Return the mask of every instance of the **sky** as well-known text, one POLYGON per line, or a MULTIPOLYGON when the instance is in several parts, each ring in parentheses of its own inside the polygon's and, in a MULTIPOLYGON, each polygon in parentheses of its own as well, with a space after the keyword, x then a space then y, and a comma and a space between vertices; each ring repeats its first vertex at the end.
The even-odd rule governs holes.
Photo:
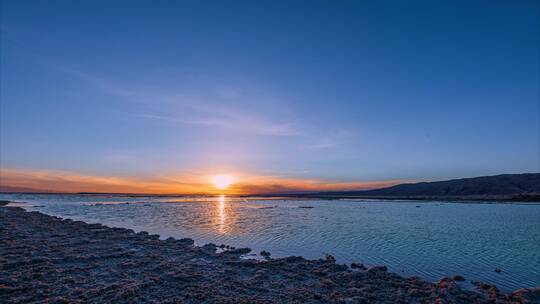
POLYGON ((403 182, 426 181, 507 173, 540 172, 540 1, 147 1, 29 1, 1 0, 0 25, 0 186, 67 191, 185 193, 215 192, 211 182, 213 175, 228 174, 236 181, 226 190, 232 193, 358 189, 379 187, 403 182))

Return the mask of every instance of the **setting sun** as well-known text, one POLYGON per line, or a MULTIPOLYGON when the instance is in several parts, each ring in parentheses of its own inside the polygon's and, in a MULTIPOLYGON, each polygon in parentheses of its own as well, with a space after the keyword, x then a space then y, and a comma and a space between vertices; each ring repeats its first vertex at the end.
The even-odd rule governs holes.
POLYGON ((234 178, 230 175, 224 174, 220 174, 222 175, 217 175, 212 178, 212 182, 214 186, 218 189, 223 190, 227 188, 232 184, 234 183, 234 178))

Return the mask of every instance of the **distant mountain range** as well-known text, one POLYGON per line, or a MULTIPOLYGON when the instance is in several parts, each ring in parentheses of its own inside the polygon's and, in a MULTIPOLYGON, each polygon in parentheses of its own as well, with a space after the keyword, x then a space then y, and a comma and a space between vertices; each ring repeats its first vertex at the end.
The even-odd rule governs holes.
POLYGON ((343 191, 321 192, 305 194, 293 194, 290 196, 306 196, 335 198, 346 197, 369 197, 415 199, 450 198, 461 199, 500 199, 535 200, 540 199, 540 173, 527 173, 525 174, 507 174, 469 178, 456 179, 444 181, 412 183, 410 184, 401 184, 389 187, 371 190, 353 191, 343 191))

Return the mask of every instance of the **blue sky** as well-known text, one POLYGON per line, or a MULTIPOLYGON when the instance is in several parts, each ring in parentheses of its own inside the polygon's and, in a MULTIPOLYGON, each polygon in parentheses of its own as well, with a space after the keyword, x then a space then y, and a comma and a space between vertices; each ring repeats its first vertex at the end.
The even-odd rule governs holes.
POLYGON ((186 177, 222 173, 269 177, 275 185, 280 179, 343 183, 390 180, 432 180, 505 173, 540 172, 540 5, 539 1, 220 1, 2 1, 1 13, 1 65, 0 162, 5 182, 14 173, 39 172, 53 179, 56 173, 65 176, 110 177, 143 180, 167 176, 186 177))

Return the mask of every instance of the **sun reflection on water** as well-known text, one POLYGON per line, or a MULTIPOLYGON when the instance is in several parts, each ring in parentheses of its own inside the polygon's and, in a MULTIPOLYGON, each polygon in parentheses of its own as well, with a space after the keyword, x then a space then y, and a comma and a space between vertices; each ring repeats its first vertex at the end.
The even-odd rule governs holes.
POLYGON ((219 225, 218 230, 220 234, 225 234, 226 232, 226 219, 227 217, 225 209, 225 199, 226 201, 225 195, 220 195, 218 198, 218 207, 219 225))

